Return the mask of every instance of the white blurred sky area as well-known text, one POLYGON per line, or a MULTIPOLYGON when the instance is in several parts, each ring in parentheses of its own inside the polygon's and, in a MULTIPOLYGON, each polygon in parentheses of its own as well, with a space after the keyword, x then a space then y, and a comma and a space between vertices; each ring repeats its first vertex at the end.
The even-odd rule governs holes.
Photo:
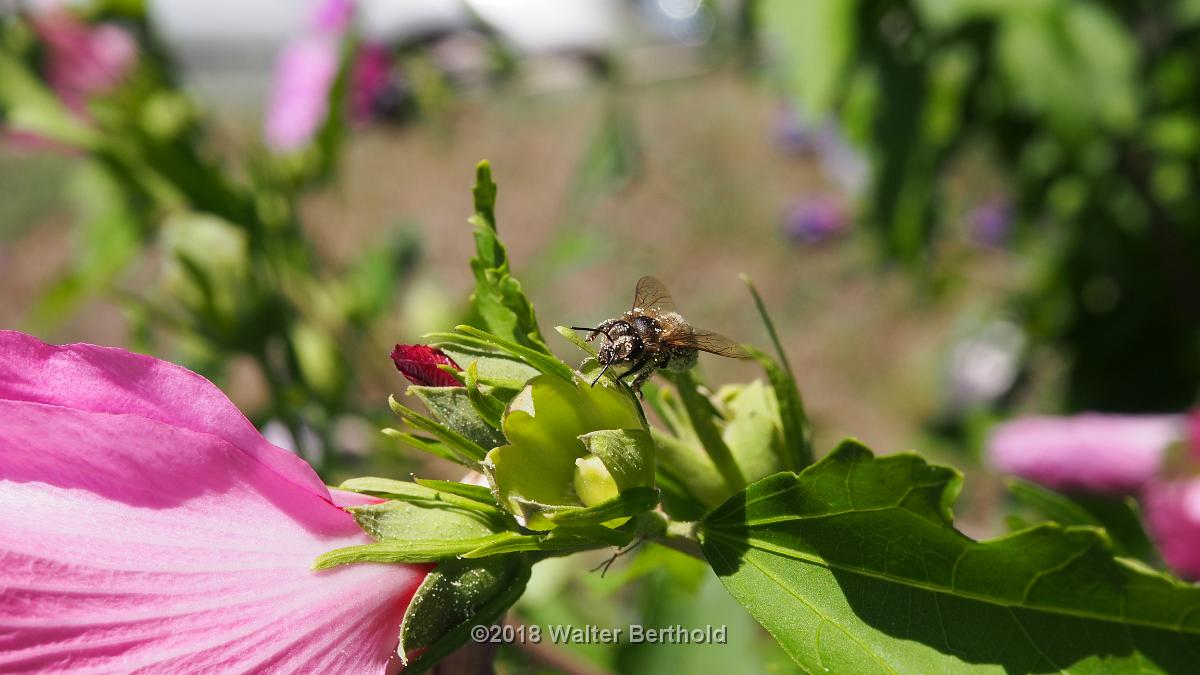
MULTIPOLYGON (((611 47, 620 39, 623 10, 634 3, 619 0, 359 0, 359 25, 370 39, 401 39, 418 34, 459 29, 469 25, 472 11, 499 31, 518 49, 529 52, 611 47)), ((168 40, 186 43, 232 41, 250 41, 277 45, 301 31, 317 0, 150 0, 154 19, 168 40)))
MULTIPOLYGON (((563 52, 597 52, 656 43, 688 44, 706 36, 712 22, 700 0, 358 0, 357 25, 367 39, 395 44, 418 37, 469 29, 477 17, 494 29, 516 53, 531 56, 563 52)), ((229 103, 248 103, 261 98, 270 79, 280 47, 303 33, 319 0, 148 0, 152 21, 183 67, 192 85, 229 103)), ((62 0, 24 0, 34 6, 62 5, 62 0)), ((721 0, 722 13, 729 12, 740 0, 721 0)), ((64 4, 86 4, 86 0, 70 1, 64 4)))

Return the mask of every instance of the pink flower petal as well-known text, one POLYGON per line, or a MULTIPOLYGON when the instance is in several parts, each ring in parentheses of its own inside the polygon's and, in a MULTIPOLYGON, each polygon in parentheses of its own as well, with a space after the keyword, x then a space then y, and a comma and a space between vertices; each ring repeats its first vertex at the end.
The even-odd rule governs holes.
POLYGON ((315 573, 310 567, 317 556, 333 548, 369 542, 351 517, 310 486, 316 475, 298 482, 268 455, 289 456, 264 442, 251 453, 238 445, 246 423, 208 383, 173 366, 135 355, 83 345, 55 348, 9 334, 0 337, 1 381, 10 400, 0 400, 0 656, 0 671, 209 672, 272 670, 282 672, 381 672, 399 667, 394 654, 401 617, 429 566, 355 565, 315 573), (36 383, 68 384, 56 378, 72 371, 81 378, 65 396, 33 390, 36 383), (86 395, 107 390, 114 396, 106 405, 86 395), (196 401, 215 408, 210 417, 189 407, 196 401), (172 414, 166 404, 175 395, 185 412, 172 414), (220 422, 232 422, 233 431, 221 429, 220 422))
POLYGON ((0 331, 0 399, 43 403, 87 411, 137 415, 194 431, 216 435, 259 460, 298 486, 327 499, 328 490, 304 460, 269 444, 223 393, 205 378, 177 365, 118 349, 85 344, 58 346, 48 345, 31 336, 13 331, 0 331))
POLYGON ((1135 491, 1156 473, 1170 444, 1180 439, 1183 429, 1178 416, 1132 416, 1085 414, 1066 418, 1042 417, 1020 419, 1000 425, 992 435, 989 445, 990 460, 995 468, 1057 489, 1119 493, 1135 491))
POLYGON ((441 350, 425 345, 403 345, 397 344, 392 352, 391 357, 399 371, 413 384, 427 386, 445 386, 450 387, 461 386, 457 378, 436 367, 440 365, 448 365, 459 368, 457 364, 441 350))
POLYGON ((1141 499, 1149 531, 1156 542, 1164 559, 1179 575, 1191 579, 1200 579, 1200 477, 1187 480, 1173 481, 1154 481, 1145 488, 1141 499))
POLYGON ((299 41, 286 47, 279 59, 264 129, 266 144, 275 152, 288 152, 301 149, 309 143, 324 122, 329 112, 329 94, 337 75, 340 48, 337 39, 325 36, 318 36, 299 41))

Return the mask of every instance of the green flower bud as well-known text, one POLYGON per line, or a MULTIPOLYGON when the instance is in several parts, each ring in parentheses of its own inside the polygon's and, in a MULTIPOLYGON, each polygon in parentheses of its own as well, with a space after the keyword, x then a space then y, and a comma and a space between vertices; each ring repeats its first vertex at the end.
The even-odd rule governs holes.
POLYGON ((619 494, 617 483, 598 455, 590 454, 575 460, 575 467, 574 484, 577 495, 585 506, 594 506, 615 497, 619 494))
POLYGON ((484 465, 493 487, 505 508, 526 518, 529 528, 550 529, 554 525, 541 515, 544 511, 575 507, 580 508, 600 503, 633 486, 653 486, 653 443, 639 413, 636 402, 626 390, 609 381, 600 381, 593 387, 576 375, 572 382, 551 373, 533 377, 510 402, 501 421, 507 444, 489 451, 484 465))

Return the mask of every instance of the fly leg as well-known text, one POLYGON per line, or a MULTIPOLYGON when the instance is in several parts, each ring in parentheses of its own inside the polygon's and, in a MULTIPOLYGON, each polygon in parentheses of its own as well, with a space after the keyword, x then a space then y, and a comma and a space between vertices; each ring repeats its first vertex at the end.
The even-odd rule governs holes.
POLYGON ((640 398, 645 399, 641 391, 641 387, 654 371, 653 359, 646 357, 638 362, 636 366, 620 376, 619 380, 633 375, 633 377, 629 385, 632 390, 637 393, 640 398))

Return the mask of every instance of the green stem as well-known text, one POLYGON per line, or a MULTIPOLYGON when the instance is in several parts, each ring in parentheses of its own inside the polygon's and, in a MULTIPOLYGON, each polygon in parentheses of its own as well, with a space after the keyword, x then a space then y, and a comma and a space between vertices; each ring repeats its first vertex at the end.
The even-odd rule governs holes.
POLYGON ((708 562, 699 546, 698 535, 699 523, 695 522, 669 521, 664 533, 655 539, 657 543, 705 562, 708 562))

